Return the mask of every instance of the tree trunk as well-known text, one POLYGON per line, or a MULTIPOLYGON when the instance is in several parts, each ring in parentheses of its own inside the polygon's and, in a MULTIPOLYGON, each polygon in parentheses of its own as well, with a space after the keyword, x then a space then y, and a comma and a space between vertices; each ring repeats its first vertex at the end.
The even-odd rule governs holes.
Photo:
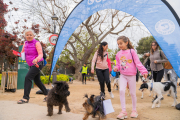
POLYGON ((79 74, 79 72, 82 66, 79 65, 78 67, 75 67, 75 76, 74 74, 75 79, 81 81, 82 76, 80 72, 79 74))
POLYGON ((0 71, 0 75, 2 73, 3 65, 3 59, 4 58, 0 59, 0 67, 1 65, 0 71))

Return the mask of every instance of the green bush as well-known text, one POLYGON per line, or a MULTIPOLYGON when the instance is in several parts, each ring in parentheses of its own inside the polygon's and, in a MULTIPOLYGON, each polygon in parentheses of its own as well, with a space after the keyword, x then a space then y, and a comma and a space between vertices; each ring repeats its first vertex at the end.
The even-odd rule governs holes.
POLYGON ((69 81, 69 77, 67 75, 61 74, 59 75, 57 75, 57 81, 64 81, 68 82, 69 81))
MULTIPOLYGON (((43 84, 48 84, 49 78, 49 76, 47 74, 45 78, 45 76, 40 76, 40 78, 43 84)), ((50 82, 52 82, 52 78, 53 78, 51 75, 50 82)))
MULTIPOLYGON (((61 74, 59 75, 57 75, 57 81, 69 81, 69 77, 67 75, 61 74)), ((40 76, 40 78, 43 84, 48 84, 49 79, 49 75, 46 75, 46 77, 44 76, 40 76)), ((51 75, 50 81, 52 84, 53 75, 51 75)))

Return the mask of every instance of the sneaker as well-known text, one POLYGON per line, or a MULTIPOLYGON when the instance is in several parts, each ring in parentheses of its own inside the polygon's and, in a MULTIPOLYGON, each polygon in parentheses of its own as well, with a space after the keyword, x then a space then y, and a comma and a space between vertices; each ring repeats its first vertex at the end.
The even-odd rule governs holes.
POLYGON ((111 98, 114 98, 114 94, 113 96, 112 92, 109 92, 111 98))
POLYGON ((132 118, 137 118, 138 116, 137 111, 134 110, 134 112, 133 110, 130 116, 132 118))
POLYGON ((117 117, 117 119, 124 119, 129 118, 127 116, 127 112, 126 111, 122 111, 117 117))
POLYGON ((170 94, 167 94, 167 96, 170 96, 170 94))

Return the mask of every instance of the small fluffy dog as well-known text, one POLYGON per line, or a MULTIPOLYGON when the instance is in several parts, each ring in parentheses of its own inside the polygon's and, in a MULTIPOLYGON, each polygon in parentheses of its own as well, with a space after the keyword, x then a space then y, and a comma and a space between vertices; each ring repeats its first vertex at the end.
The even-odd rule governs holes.
POLYGON ((119 88, 118 82, 119 78, 115 78, 113 84, 113 89, 117 90, 118 90, 118 86, 119 88), (115 88, 116 86, 116 89, 115 88))
POLYGON ((155 108, 155 104, 157 103, 158 105, 156 107, 160 107, 161 102, 160 100, 163 96, 161 95, 168 93, 166 92, 170 92, 172 97, 174 98, 174 102, 173 102, 172 106, 175 106, 177 103, 175 93, 176 88, 173 82, 169 81, 170 82, 155 82, 151 83, 149 79, 147 83, 144 83, 141 85, 139 90, 143 91, 145 89, 149 89, 149 90, 151 89, 156 93, 157 97, 153 102, 152 108, 155 108))
POLYGON ((68 105, 67 96, 71 95, 70 94, 69 90, 68 92, 69 87, 67 83, 63 81, 56 81, 52 84, 56 85, 49 91, 47 99, 47 107, 48 111, 47 109, 48 113, 47 116, 52 116, 53 114, 53 106, 59 106, 59 110, 58 114, 62 114, 62 110, 61 112, 63 105, 65 105, 66 112, 70 112, 69 103, 68 105))
MULTIPOLYGON (((142 76, 141 80, 143 83, 147 83, 148 79, 146 79, 143 77, 142 76)), ((149 96, 151 96, 152 91, 153 92, 153 96, 155 99, 155 95, 153 91, 154 90, 150 90, 150 92, 149 96)), ((144 91, 142 91, 142 94, 141 99, 143 99, 144 91)), ((150 80, 151 83, 154 81, 150 80)))
POLYGON ((83 108, 84 107, 86 111, 84 115, 83 120, 87 120, 90 114, 91 115, 92 115, 93 118, 95 118, 95 115, 98 114, 99 118, 99 120, 105 120, 106 118, 105 114, 104 113, 103 105, 104 95, 102 92, 100 96, 91 95, 89 99, 87 94, 83 97, 86 97, 87 98, 83 104, 83 108))

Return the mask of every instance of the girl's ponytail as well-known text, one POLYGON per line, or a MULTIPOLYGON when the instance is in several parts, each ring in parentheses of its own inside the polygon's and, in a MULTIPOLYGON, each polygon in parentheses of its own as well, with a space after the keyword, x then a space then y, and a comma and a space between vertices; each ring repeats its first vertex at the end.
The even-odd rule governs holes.
POLYGON ((126 43, 128 42, 127 48, 130 49, 134 49, 134 48, 131 43, 128 37, 124 36, 121 36, 117 38, 117 41, 121 39, 126 43))
POLYGON ((131 42, 128 37, 126 37, 128 40, 128 48, 130 49, 134 49, 134 48, 131 42))

